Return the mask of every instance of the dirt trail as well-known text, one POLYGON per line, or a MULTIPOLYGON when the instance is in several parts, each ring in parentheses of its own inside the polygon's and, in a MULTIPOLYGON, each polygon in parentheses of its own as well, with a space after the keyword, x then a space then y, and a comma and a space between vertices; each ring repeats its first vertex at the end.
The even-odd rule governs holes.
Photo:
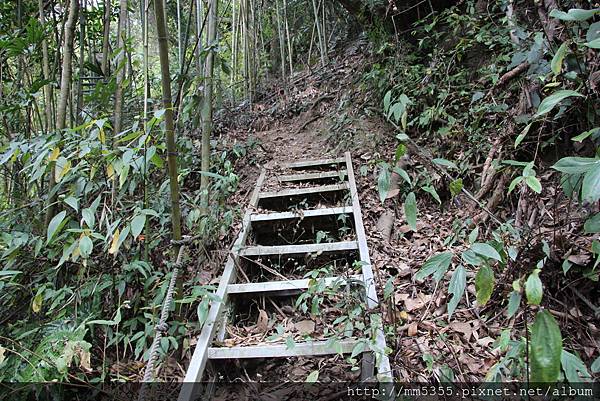
MULTIPOLYGON (((466 381, 481 379, 496 360, 496 356, 487 350, 489 345, 502 331, 498 324, 485 326, 473 312, 472 307, 458 307, 451 326, 443 327, 436 324, 444 315, 446 302, 445 291, 413 281, 412 276, 432 254, 445 250, 444 239, 452 233, 454 220, 468 218, 470 210, 460 203, 448 204, 444 210, 428 199, 418 199, 419 207, 418 229, 414 233, 406 224, 400 199, 382 205, 377 189, 378 161, 392 161, 397 143, 393 133, 377 114, 368 110, 380 107, 371 94, 360 89, 357 83, 361 69, 368 61, 365 57, 356 52, 353 57, 344 56, 340 64, 313 74, 305 73, 296 79, 296 85, 290 88, 287 96, 271 97, 268 102, 254 104, 251 123, 228 133, 242 140, 253 137, 261 144, 256 149, 256 165, 240 172, 243 179, 234 201, 245 204, 258 176, 260 168, 277 169, 277 165, 294 160, 341 156, 345 150, 351 150, 371 258, 379 288, 379 293, 388 331, 394 334, 388 338, 388 345, 392 350, 390 360, 396 377, 405 381, 428 380, 441 369, 453 368, 456 376, 466 381), (391 209, 395 215, 392 238, 386 242, 376 228, 376 222, 383 212, 391 209), (391 298, 383 300, 383 290, 389 279, 394 288, 391 298), (439 340, 440 333, 445 333, 448 339, 445 343, 439 340), (429 359, 435 360, 435 369, 428 368, 429 359)), ((325 362, 299 358, 291 363, 288 380, 300 380, 325 362)), ((255 366, 258 380, 264 368, 273 369, 275 365, 270 364, 255 366)), ((474 300, 474 289, 471 285, 467 290, 474 300)))

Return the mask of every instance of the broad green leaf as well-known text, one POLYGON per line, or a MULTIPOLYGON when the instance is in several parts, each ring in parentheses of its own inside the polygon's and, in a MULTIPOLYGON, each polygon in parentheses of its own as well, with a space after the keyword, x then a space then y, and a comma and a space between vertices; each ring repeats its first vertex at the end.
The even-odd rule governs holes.
POLYGON ((552 315, 547 310, 543 310, 537 313, 534 323, 531 329, 530 352, 530 366, 531 382, 538 383, 553 383, 557 381, 559 377, 560 371, 562 347, 562 336, 558 324, 552 315))
POLYGON ((421 187, 421 189, 430 194, 438 203, 439 204, 441 204, 441 200, 437 192, 433 186, 425 186, 421 187))
POLYGON ((46 243, 48 244, 63 225, 61 224, 65 218, 66 216, 66 211, 62 211, 53 217, 48 226, 47 231, 47 239, 46 243))
POLYGON ((521 176, 517 176, 510 184, 508 193, 510 194, 515 188, 525 177, 521 176))
POLYGON ((581 195, 583 200, 593 203, 600 199, 600 164, 596 164, 591 170, 585 173, 582 185, 581 195))
POLYGON ((539 277, 539 269, 535 269, 529 276, 526 282, 525 286, 525 290, 527 298, 528 304, 533 305, 540 305, 543 295, 543 290, 542 283, 539 277))
POLYGON ((576 355, 568 352, 563 349, 561 355, 561 364, 562 368, 569 383, 590 382, 591 376, 584 362, 576 355))
POLYGON ((132 222, 131 223, 131 232, 134 238, 137 238, 141 233, 145 225, 146 221, 146 215, 142 214, 140 214, 133 218, 132 222))
POLYGON ((77 212, 78 212, 78 199, 72 196, 70 196, 66 198, 65 197, 64 202, 71 207, 77 212))
POLYGON ((415 275, 415 280, 422 280, 429 276, 433 274, 436 281, 439 281, 444 275, 450 265, 452 260, 453 254, 452 252, 445 252, 435 255, 427 260, 419 271, 415 275))
POLYGON ((562 67, 562 64, 567 51, 568 47, 566 42, 563 42, 557 51, 552 59, 551 63, 551 67, 552 71, 555 75, 559 75, 561 71, 562 67))
POLYGON ((462 260, 466 263, 475 266, 479 266, 484 263, 484 260, 476 254, 476 253, 469 249, 470 250, 463 251, 461 255, 462 260))
POLYGON ((15 276, 22 273, 21 271, 13 270, 0 270, 0 277, 5 276, 15 276))
POLYGON ((592 363, 591 368, 592 373, 596 373, 600 372, 600 357, 599 357, 592 363))
POLYGON ((600 128, 598 127, 591 129, 580 134, 570 139, 573 141, 576 142, 581 142, 590 136, 594 134, 598 131, 600 131, 600 128))
POLYGON ((517 311, 520 305, 521 299, 522 296, 520 292, 516 291, 511 292, 509 299, 508 308, 507 314, 508 312, 508 318, 511 318, 517 311))
POLYGON ((407 134, 403 133, 398 133, 396 136, 397 139, 401 141, 406 141, 410 138, 409 137, 407 134))
POLYGON ((460 264, 453 274, 449 284, 448 292, 453 295, 449 302, 447 307, 448 313, 448 320, 450 320, 452 315, 456 308, 464 292, 466 285, 466 272, 463 266, 460 264))
POLYGON ((462 178, 457 178, 459 179, 454 180, 449 184, 449 188, 450 192, 453 197, 456 196, 462 191, 463 187, 463 182, 462 178))
POLYGON ((479 306, 485 305, 489 300, 493 292, 494 284, 494 275, 493 271, 489 265, 484 264, 479 270, 475 277, 476 299, 479 306))
POLYGON ((82 210, 82 216, 84 221, 88 227, 88 228, 92 229, 94 228, 95 220, 95 216, 94 211, 90 208, 86 208, 82 210))
POLYGON ((124 165, 120 173, 119 178, 119 187, 122 188, 126 181, 130 170, 130 165, 124 165))
POLYGON ((310 383, 315 383, 318 381, 319 375, 319 370, 315 370, 311 372, 306 379, 305 382, 310 383))
POLYGON ((417 230, 416 224, 417 218, 417 207, 415 194, 411 191, 407 196, 404 203, 404 211, 407 222, 413 231, 417 230))
POLYGON ((354 358, 360 354, 365 350, 365 344, 363 341, 359 341, 353 348, 351 355, 351 358, 354 358))
POLYGON ((600 49, 600 38, 598 38, 584 44, 587 45, 585 46, 595 49, 600 49))
POLYGON ((526 184, 535 192, 539 194, 542 190, 542 186, 538 179, 534 176, 526 176, 525 179, 526 184))
POLYGON ((385 202, 388 193, 390 189, 391 181, 391 177, 388 163, 382 163, 380 172, 378 178, 378 189, 380 200, 383 204, 385 202))
POLYGON ((501 261, 501 257, 497 250, 490 245, 486 243, 473 243, 470 249, 477 254, 485 257, 501 261))
POLYGON ((458 169, 457 165, 451 161, 441 158, 435 158, 437 159, 432 159, 432 162, 441 166, 447 167, 449 168, 458 169))
POLYGON ((587 219, 585 223, 584 224, 584 229, 585 233, 596 233, 600 232, 600 213, 596 213, 595 215, 587 219))
POLYGON ((566 13, 557 9, 553 9, 548 16, 561 20, 566 21, 583 21, 588 19, 599 13, 600 13, 600 9, 593 9, 589 10, 585 9, 570 9, 566 13))
POLYGON ((514 146, 515 148, 519 146, 519 145, 526 136, 528 133, 532 125, 532 123, 529 123, 522 131, 517 137, 515 141, 514 146))
POLYGON ((477 239, 479 235, 479 228, 477 225, 471 232, 468 237, 468 240, 470 244, 474 244, 477 239))
POLYGON ((569 97, 583 97, 583 95, 575 91, 571 90, 560 90, 543 99, 538 108, 538 111, 534 117, 538 117, 543 115, 549 112, 558 104, 563 100, 569 97))
POLYGON ((150 215, 155 217, 159 217, 159 213, 152 209, 144 209, 139 213, 146 215, 150 215))
POLYGON ((385 95, 383 101, 384 111, 387 115, 390 106, 391 100, 391 91, 387 91, 385 95))
POLYGON ((571 174, 580 174, 585 173, 591 170, 596 166, 600 165, 600 159, 595 158, 573 157, 566 157, 561 159, 551 167, 554 169, 564 173, 571 174))
POLYGON ((407 172, 403 169, 399 167, 394 167, 393 170, 396 173, 401 177, 410 185, 412 185, 411 179, 410 178, 407 172))
POLYGON ((567 259, 565 259, 562 264, 562 268, 564 275, 566 275, 572 266, 572 263, 567 259))
POLYGON ((93 242, 89 236, 83 236, 79 241, 79 251, 81 255, 84 259, 86 259, 90 256, 93 249, 93 242))
POLYGON ((588 30, 586 34, 586 39, 588 42, 592 42, 596 39, 600 38, 600 22, 595 22, 589 26, 588 30))

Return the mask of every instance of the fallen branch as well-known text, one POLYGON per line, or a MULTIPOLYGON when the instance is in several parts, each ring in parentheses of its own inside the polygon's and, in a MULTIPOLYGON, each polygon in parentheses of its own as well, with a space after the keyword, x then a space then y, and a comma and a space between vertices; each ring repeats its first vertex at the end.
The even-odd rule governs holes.
POLYGON ((525 71, 529 68, 529 62, 525 61, 511 70, 507 72, 503 75, 501 77, 496 83, 490 92, 491 92, 500 88, 507 84, 507 82, 519 75, 525 71))

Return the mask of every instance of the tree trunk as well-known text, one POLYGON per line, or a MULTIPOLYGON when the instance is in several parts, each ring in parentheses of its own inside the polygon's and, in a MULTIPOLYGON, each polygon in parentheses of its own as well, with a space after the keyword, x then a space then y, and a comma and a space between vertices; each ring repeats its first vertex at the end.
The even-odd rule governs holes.
MULTIPOLYGON (((157 30, 161 74, 163 105, 165 111, 164 115, 168 165, 170 181, 172 230, 174 240, 181 240, 181 215, 179 203, 179 193, 176 150, 172 104, 171 84, 169 62, 168 37, 165 17, 165 13, 162 0, 155 0, 154 5, 157 30)), ((174 246, 174 255, 178 254, 179 246, 174 246)))

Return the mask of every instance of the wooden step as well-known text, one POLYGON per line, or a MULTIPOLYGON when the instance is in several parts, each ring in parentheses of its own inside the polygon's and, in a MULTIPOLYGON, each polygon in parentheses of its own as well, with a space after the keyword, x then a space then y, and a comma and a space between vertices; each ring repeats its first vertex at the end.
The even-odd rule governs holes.
POLYGON ((350 186, 346 183, 341 183, 343 184, 327 185, 314 187, 300 188, 288 189, 279 191, 269 192, 261 192, 259 195, 259 200, 263 199, 280 198, 294 196, 298 196, 310 194, 315 194, 348 190, 350 186))
MULTIPOLYGON (((308 289, 313 279, 297 279, 299 280, 276 281, 252 283, 234 284, 229 284, 227 288, 228 295, 235 294, 264 293, 271 293, 295 291, 302 291, 308 289)), ((349 280, 350 284, 354 281, 358 283, 362 284, 362 275, 351 275, 348 280, 344 277, 328 277, 320 279, 324 281, 326 288, 337 284, 344 287, 349 280)))
POLYGON ((347 175, 347 170, 340 170, 338 171, 331 171, 318 173, 310 173, 287 175, 282 175, 277 177, 277 180, 281 182, 297 182, 312 181, 338 179, 342 182, 347 175))
POLYGON ((300 211, 274 213, 256 214, 251 214, 251 222, 261 222, 282 220, 291 219, 305 218, 326 216, 335 215, 350 214, 353 212, 353 208, 348 206, 348 207, 325 208, 317 209, 312 209, 300 211))
POLYGON ((358 243, 355 241, 344 241, 340 242, 313 244, 285 245, 275 246, 253 246, 242 248, 238 251, 238 254, 245 257, 256 256, 302 255, 307 254, 352 251, 358 249, 358 243))
POLYGON ((239 359, 262 358, 275 358, 305 356, 314 356, 336 354, 339 352, 346 354, 352 352, 354 348, 360 341, 351 339, 338 341, 340 346, 336 352, 329 341, 320 341, 302 342, 296 343, 294 347, 290 348, 285 344, 262 345, 248 346, 222 347, 210 347, 208 350, 208 359, 239 359))
POLYGON ((284 168, 297 169, 301 169, 306 168, 323 166, 339 164, 345 163, 346 160, 343 156, 338 158, 332 158, 313 160, 306 160, 298 161, 290 163, 283 165, 284 168))

